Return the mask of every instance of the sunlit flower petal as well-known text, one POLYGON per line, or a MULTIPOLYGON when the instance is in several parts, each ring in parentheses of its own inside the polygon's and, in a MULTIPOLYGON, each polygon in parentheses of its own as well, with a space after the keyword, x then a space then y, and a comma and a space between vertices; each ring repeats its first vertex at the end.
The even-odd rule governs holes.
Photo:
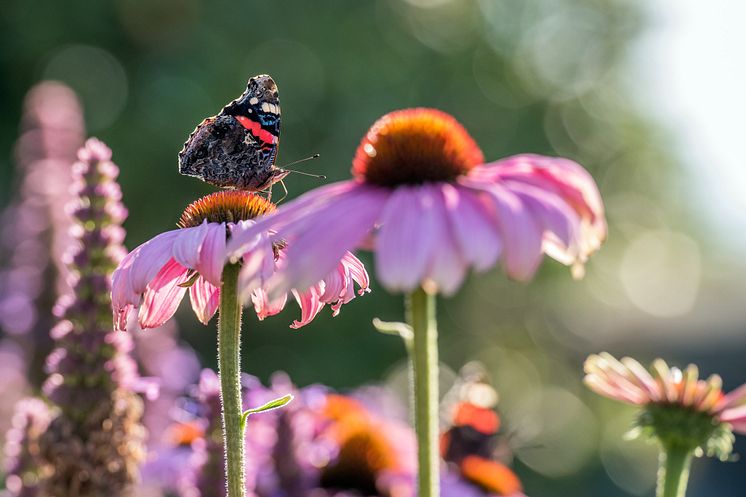
POLYGON ((481 272, 501 262, 509 277, 525 281, 533 277, 545 254, 573 268, 573 275, 580 276, 589 255, 599 248, 606 235, 604 209, 595 182, 581 166, 569 160, 525 154, 486 164, 476 144, 452 117, 432 109, 411 109, 387 114, 372 126, 356 152, 353 168, 354 179, 329 185, 305 194, 262 219, 228 245, 235 250, 258 232, 270 232, 272 239, 289 241, 289 263, 274 275, 270 287, 282 290, 309 288, 330 272, 344 252, 361 248, 375 251, 376 275, 387 289, 398 292, 410 292, 420 286, 447 294, 457 291, 470 267, 481 272))
POLYGON ((219 306, 219 288, 206 281, 203 277, 199 277, 189 289, 190 300, 193 310, 201 323, 207 324, 216 312, 219 306))
MULTIPOLYGON (((242 219, 241 215, 259 215, 273 210, 274 206, 261 196, 247 192, 221 191, 198 200, 189 206, 180 220, 181 229, 163 233, 135 249, 122 260, 113 277, 112 298, 115 326, 125 330, 129 311, 139 306, 139 324, 143 329, 159 326, 172 317, 188 288, 192 307, 199 320, 206 325, 219 308, 221 278, 226 262, 242 264, 239 280, 243 298, 251 300, 260 319, 279 313, 286 304, 289 290, 271 289, 268 284, 273 275, 290 261, 289 244, 283 240, 273 242, 266 231, 253 230, 254 218, 242 219), (231 222, 214 222, 223 216, 231 222)), ((355 283, 361 294, 368 290, 368 276, 361 262, 351 254, 342 252, 329 273, 315 283, 313 292, 297 292, 297 300, 301 306, 302 318, 292 324, 295 328, 308 324, 327 303, 336 316, 341 306, 355 298, 355 283)))
POLYGON ((139 320, 143 328, 153 328, 161 326, 173 316, 187 289, 179 285, 186 282, 188 278, 188 269, 181 265, 172 258, 163 266, 158 274, 149 282, 143 296, 143 302, 140 308, 139 320))

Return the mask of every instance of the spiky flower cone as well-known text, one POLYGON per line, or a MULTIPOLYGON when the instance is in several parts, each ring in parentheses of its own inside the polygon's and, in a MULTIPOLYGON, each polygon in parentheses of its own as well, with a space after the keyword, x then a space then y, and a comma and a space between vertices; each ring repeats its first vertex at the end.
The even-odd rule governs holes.
POLYGON ((130 335, 113 332, 110 297, 110 275, 124 254, 122 243, 124 232, 121 225, 127 214, 120 201, 121 191, 116 181, 119 169, 110 161, 111 151, 98 140, 90 139, 78 153, 79 160, 73 167, 74 187, 77 198, 71 203, 71 215, 78 222, 73 232, 76 243, 69 255, 70 282, 73 292, 70 296, 61 296, 55 309, 60 321, 51 333, 56 345, 47 362, 49 376, 43 388, 50 401, 60 409, 41 439, 41 450, 50 476, 45 481, 45 495, 52 497, 117 497, 128 494, 131 484, 138 478, 138 466, 143 457, 144 429, 141 424, 142 402, 133 389, 138 379, 136 366, 129 354, 132 344, 130 335))

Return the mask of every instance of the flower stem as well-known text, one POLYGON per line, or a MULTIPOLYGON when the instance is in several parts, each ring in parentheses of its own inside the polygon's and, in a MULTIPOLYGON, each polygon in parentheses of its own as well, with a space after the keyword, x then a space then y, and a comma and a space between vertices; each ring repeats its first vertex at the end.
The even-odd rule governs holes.
POLYGON ((687 485, 692 455, 692 451, 684 447, 673 444, 664 444, 659 457, 659 468, 656 497, 684 497, 687 485))
POLYGON ((413 330, 413 338, 411 354, 411 361, 413 372, 414 417, 418 446, 418 497, 439 497, 438 411, 438 363, 437 330, 435 311, 435 296, 418 289, 408 297, 408 321, 413 330))
POLYGON ((242 306, 238 298, 237 286, 239 270, 238 264, 227 264, 223 271, 220 298, 218 333, 218 360, 221 389, 222 416, 228 497, 245 497, 244 457, 244 436, 242 426, 242 407, 240 365, 240 338, 242 306))

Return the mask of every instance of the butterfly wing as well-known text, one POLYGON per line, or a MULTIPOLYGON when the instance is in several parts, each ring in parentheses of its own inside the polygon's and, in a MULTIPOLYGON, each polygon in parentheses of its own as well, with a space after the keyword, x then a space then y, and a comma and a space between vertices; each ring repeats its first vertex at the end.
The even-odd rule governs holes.
POLYGON ((233 188, 256 191, 265 189, 288 173, 274 167, 279 143, 280 121, 280 107, 277 86, 269 75, 260 75, 250 79, 245 92, 237 99, 226 105, 218 115, 203 121, 190 136, 179 155, 179 169, 181 174, 197 177, 208 183, 225 188, 233 188))

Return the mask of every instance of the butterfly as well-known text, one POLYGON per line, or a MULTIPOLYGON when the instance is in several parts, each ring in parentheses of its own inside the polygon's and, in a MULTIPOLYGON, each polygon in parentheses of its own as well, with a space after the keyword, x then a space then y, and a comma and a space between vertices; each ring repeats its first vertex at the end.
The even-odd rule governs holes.
POLYGON ((469 363, 461 370, 459 378, 443 399, 443 408, 445 431, 441 433, 440 446, 442 458, 459 472, 463 478, 493 494, 502 495, 510 495, 520 492, 522 487, 521 481, 506 463, 513 458, 508 443, 501 431, 501 418, 495 409, 499 399, 498 393, 490 383, 486 372, 481 364, 469 363))
POLYGON ((268 74, 251 77, 243 94, 225 106, 217 115, 204 119, 191 134, 179 154, 179 172, 184 175, 196 177, 216 187, 254 191, 262 191, 286 177, 290 171, 274 166, 278 150, 281 116, 277 84, 268 74))

